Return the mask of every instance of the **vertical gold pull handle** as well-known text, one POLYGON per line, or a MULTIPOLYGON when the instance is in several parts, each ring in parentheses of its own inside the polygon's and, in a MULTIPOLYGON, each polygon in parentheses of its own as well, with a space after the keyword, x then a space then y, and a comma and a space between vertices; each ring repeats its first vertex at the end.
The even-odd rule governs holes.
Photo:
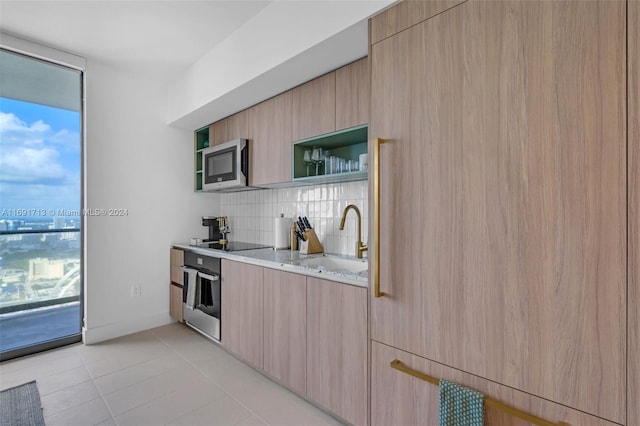
POLYGON ((374 246, 375 254, 374 269, 373 273, 374 277, 374 297, 378 298, 384 295, 384 293, 380 291, 380 145, 386 141, 380 138, 375 138, 373 146, 373 157, 374 165, 373 169, 374 175, 374 246))

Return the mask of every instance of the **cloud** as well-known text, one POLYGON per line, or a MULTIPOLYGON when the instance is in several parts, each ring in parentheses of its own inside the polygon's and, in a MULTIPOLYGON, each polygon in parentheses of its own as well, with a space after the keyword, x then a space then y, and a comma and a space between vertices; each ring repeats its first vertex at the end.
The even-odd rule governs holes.
MULTIPOLYGON (((30 125, 11 113, 0 112, 0 190, 3 200, 14 195, 9 193, 13 189, 13 185, 34 185, 49 186, 72 185, 77 178, 72 171, 65 169, 61 163, 61 156, 59 150, 61 146, 70 146, 74 137, 74 133, 64 129, 54 132, 51 126, 39 120, 30 125)), ((79 136, 75 132, 75 146, 79 146, 79 136)))
POLYGON ((48 141, 56 145, 62 146, 68 151, 80 152, 80 137, 79 133, 70 131, 66 129, 62 129, 54 134, 52 134, 48 137, 48 141))
POLYGON ((8 148, 16 146, 41 146, 44 142, 46 135, 51 132, 51 127, 40 120, 30 125, 21 120, 13 114, 0 112, 0 140, 3 151, 8 148))

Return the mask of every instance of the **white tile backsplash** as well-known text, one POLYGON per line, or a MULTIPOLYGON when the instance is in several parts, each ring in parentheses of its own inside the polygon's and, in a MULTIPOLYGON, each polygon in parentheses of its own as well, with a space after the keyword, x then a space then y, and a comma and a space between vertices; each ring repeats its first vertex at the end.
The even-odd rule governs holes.
POLYGON ((287 217, 307 216, 327 253, 354 255, 356 239, 356 215, 352 212, 348 213, 344 231, 338 229, 342 212, 347 205, 354 204, 359 208, 362 214, 362 234, 363 243, 368 244, 368 196, 367 181, 359 181, 335 184, 327 184, 290 188, 268 189, 224 194, 220 194, 219 215, 228 216, 232 233, 229 239, 237 241, 253 242, 269 245, 274 245, 274 218, 283 213, 287 217))

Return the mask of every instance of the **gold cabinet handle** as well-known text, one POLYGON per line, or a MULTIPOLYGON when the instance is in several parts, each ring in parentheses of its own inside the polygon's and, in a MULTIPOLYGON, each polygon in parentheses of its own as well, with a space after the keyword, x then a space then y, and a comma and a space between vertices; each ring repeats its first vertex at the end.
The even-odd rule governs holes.
MULTIPOLYGON (((519 418, 537 426, 570 426, 568 423, 562 422, 555 423, 533 415, 511 406, 505 404, 495 399, 485 396, 484 399, 484 405, 501 411, 515 417, 519 418)), ((428 375, 412 368, 404 364, 398 359, 395 359, 390 362, 390 366, 395 369, 411 376, 432 384, 438 386, 440 381, 438 378, 428 375)))
POLYGON ((373 169, 374 175, 374 243, 375 257, 373 274, 374 284, 374 297, 378 298, 384 295, 384 293, 380 291, 380 145, 386 141, 380 138, 375 138, 373 146, 373 157, 374 165, 373 169))

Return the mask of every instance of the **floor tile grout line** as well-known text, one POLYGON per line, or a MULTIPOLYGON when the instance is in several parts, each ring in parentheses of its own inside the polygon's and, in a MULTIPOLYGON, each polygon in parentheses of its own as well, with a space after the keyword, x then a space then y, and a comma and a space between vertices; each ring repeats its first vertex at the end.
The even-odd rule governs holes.
MULTIPOLYGON (((66 368, 62 370, 56 371, 52 373, 46 375, 45 377, 48 377, 68 372, 75 369, 82 367, 80 366, 73 366, 75 367, 66 368)), ((13 371, 11 371, 7 373, 3 373, 4 375, 8 374, 11 375, 17 373, 18 373, 22 370, 24 370, 27 368, 21 368, 21 369, 13 371)), ((35 380, 37 379, 33 376, 27 376, 30 377, 34 377, 30 380, 35 380)), ((35 354, 29 357, 35 357, 39 354, 35 354)), ((77 357, 79 357, 81 361, 83 361, 79 356, 77 357)), ((2 386, 0 383, 0 388, 2 388, 2 386)))
POLYGON ((84 359, 80 356, 79 356, 85 366, 93 384, 99 394, 102 401, 110 415, 116 426, 119 426, 119 423, 115 417, 111 409, 107 403, 105 399, 103 394, 98 386, 95 381, 95 379, 91 371, 88 367, 84 359))
MULTIPOLYGON (((159 339, 162 341, 174 351, 181 358, 214 384, 218 387, 228 396, 234 401, 239 404, 244 408, 250 413, 268 426, 270 426, 268 422, 264 419, 257 413, 241 401, 240 401, 231 394, 224 388, 210 378, 192 362, 184 357, 178 352, 170 345, 161 338, 159 339)), ((234 356, 222 348, 220 348, 228 354, 234 356)), ((245 364, 240 360, 239 361, 248 367, 253 368, 245 364)), ((244 420, 248 419, 251 416, 247 416, 244 420)), ((264 378, 269 378, 263 375, 264 378)), ((196 410, 192 410, 193 413, 196 410)), ((211 342, 212 344, 216 343, 211 342)), ((258 370, 253 369, 254 371, 258 370)), ((258 372, 259 374, 263 373, 258 372)), ((152 333, 154 333, 152 329, 152 333)))
MULTIPOLYGON (((102 396, 104 402, 111 414, 112 418, 117 425, 119 424, 117 417, 125 414, 172 393, 171 391, 129 409, 119 414, 115 415, 109 406, 104 396, 96 384, 94 379, 94 384, 102 396)), ((149 330, 154 337, 170 349, 176 355, 205 377, 208 381, 212 381, 202 373, 204 372, 200 370, 174 348, 158 335, 154 333, 153 329, 149 330)), ((165 371, 157 375, 121 388, 106 395, 110 395, 112 393, 118 392, 122 390, 153 379, 160 375, 161 375, 173 370, 172 368, 171 370, 165 371)), ((147 362, 160 359, 160 357, 131 365, 125 368, 133 367, 147 362)), ((212 382, 213 385, 221 389, 224 393, 228 395, 217 383, 212 382)), ((90 376, 93 377, 90 371, 89 372, 90 376)), ((114 373, 121 370, 117 370, 112 373, 114 373)), ((174 418, 170 421, 176 420, 174 418)))
MULTIPOLYGON (((115 415, 104 397, 104 395, 95 382, 89 370, 89 373, 98 391, 102 397, 104 403, 109 411, 114 422, 119 426, 120 424, 117 418, 131 411, 139 408, 158 399, 173 393, 170 391, 148 401, 146 401, 121 413, 115 415)), ((174 370, 171 369, 154 376, 123 387, 107 394, 107 396, 112 394, 134 386, 154 379, 163 374, 164 374, 174 370)), ((122 369, 113 371, 112 374, 125 369, 141 365, 147 362, 153 361, 162 358, 159 357, 133 364, 122 369)), ((165 344, 167 344, 160 338, 153 333, 152 333, 156 339, 165 344)), ((99 378, 107 376, 109 374, 98 377, 99 378)), ((175 352, 171 347, 171 349, 175 352)))
MULTIPOLYGON (((210 378, 192 362, 181 354, 177 350, 161 337, 156 335, 153 329, 150 331, 161 341, 174 352, 179 357, 193 368, 205 378, 209 381, 215 386, 219 388, 224 394, 232 399, 248 410, 250 414, 241 420, 246 420, 252 415, 257 415, 251 410, 239 401, 238 401, 221 386, 210 378)), ((208 404, 207 403, 192 410, 185 415, 191 414, 204 407, 208 404)), ((170 423, 178 419, 173 419, 168 423, 170 423)))

